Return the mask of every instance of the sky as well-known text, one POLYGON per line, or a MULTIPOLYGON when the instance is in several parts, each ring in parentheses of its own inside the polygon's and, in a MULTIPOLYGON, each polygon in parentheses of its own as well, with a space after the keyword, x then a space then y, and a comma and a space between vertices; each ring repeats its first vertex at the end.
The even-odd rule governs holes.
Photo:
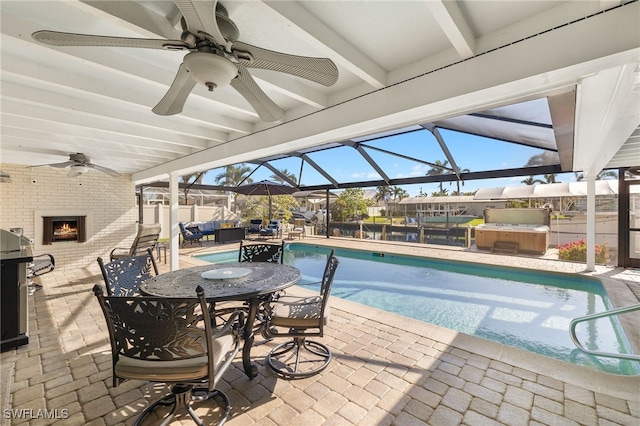
MULTIPOLYGON (((482 171, 511 168, 523 167, 531 157, 542 152, 542 150, 467 134, 451 131, 441 130, 442 135, 451 154, 460 169, 464 171, 482 171)), ((431 166, 382 152, 374 148, 395 152, 402 155, 433 163, 446 161, 446 156, 432 134, 425 130, 365 142, 367 152, 381 167, 390 178, 398 178, 422 176, 426 175, 431 166)), ((356 150, 350 147, 340 147, 310 154, 309 156, 339 182, 357 182, 381 178, 356 150)), ((525 177, 520 177, 466 181, 460 187, 462 192, 474 191, 480 188, 523 185, 525 177)), ((302 172, 301 185, 318 185, 328 183, 326 179, 305 163, 302 172)), ((273 166, 280 170, 285 169, 299 177, 301 164, 301 158, 291 158, 272 162, 273 166)), ((417 196, 420 191, 429 195, 439 190, 439 183, 422 184, 401 186, 412 196, 417 196)), ((265 167, 260 167, 251 176, 254 182, 265 179, 272 180, 273 173, 265 167)), ((217 169, 207 172, 202 183, 216 185, 215 177, 224 169, 217 169)), ((568 182, 576 180, 574 172, 556 175, 556 181, 568 182)), ((457 187, 455 182, 445 182, 442 186, 450 192, 455 191, 457 187)), ((543 179, 543 175, 536 178, 543 179)))

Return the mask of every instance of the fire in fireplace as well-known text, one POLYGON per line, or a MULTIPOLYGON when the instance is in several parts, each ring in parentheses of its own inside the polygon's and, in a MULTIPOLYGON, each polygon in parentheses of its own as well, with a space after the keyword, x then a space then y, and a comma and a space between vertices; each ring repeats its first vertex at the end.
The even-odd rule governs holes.
POLYGON ((77 240, 78 231, 77 226, 77 222, 76 218, 55 218, 53 221, 53 241, 73 241, 77 240))
POLYGON ((47 216, 43 218, 43 245, 51 245, 53 242, 68 241, 84 242, 86 240, 85 223, 85 216, 71 216, 67 217, 59 216, 47 216))

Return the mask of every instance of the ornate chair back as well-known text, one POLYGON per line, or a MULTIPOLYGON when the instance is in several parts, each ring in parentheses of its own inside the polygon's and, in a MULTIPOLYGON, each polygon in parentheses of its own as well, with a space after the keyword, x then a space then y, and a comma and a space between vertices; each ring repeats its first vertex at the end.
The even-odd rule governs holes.
POLYGON ((260 243, 244 245, 241 240, 238 262, 266 262, 283 263, 284 257, 284 240, 281 244, 267 243, 260 243))
POLYGON ((93 289, 104 314, 109 332, 112 352, 113 387, 125 380, 134 379, 173 384, 172 393, 152 404, 140 415, 135 424, 141 424, 144 417, 149 414, 159 405, 166 406, 175 405, 163 423, 167 425, 176 411, 177 404, 181 404, 197 424, 203 424, 191 407, 191 402, 201 401, 218 396, 222 398, 226 406, 220 424, 224 423, 230 411, 229 399, 220 391, 215 389, 216 383, 228 368, 239 350, 244 317, 240 312, 233 315, 225 326, 219 329, 213 329, 209 315, 203 314, 209 312, 202 287, 196 288, 196 297, 187 298, 137 297, 104 296, 101 285, 95 285, 93 289), (204 386, 195 389, 194 385, 204 386))
POLYGON ((107 290, 108 296, 132 296, 139 295, 140 286, 153 275, 158 275, 158 268, 153 256, 152 249, 147 249, 147 252, 143 255, 129 257, 118 259, 104 264, 102 257, 98 257, 97 261, 100 267, 107 290))

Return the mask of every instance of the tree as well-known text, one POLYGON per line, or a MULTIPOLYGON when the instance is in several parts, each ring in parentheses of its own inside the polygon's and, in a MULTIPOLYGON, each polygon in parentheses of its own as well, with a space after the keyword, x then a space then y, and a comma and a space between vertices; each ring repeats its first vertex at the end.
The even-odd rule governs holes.
POLYGON ((441 190, 436 192, 432 192, 431 195, 433 197, 443 196, 447 196, 448 194, 448 190, 446 189, 441 189, 441 190))
MULTIPOLYGON (((560 161, 557 152, 544 151, 544 152, 534 155, 529 159, 525 165, 525 167, 531 167, 547 165, 552 164, 556 164, 560 161)), ((536 183, 556 183, 556 174, 544 174, 544 181, 539 179, 534 179, 532 175, 530 182, 532 182, 528 184, 526 180, 521 182, 528 185, 532 185, 536 183)))
MULTIPOLYGON (((290 180, 295 183, 297 183, 297 179, 296 175, 292 172, 289 172, 286 168, 284 169, 278 169, 279 173, 285 176, 290 180)), ((277 182, 285 184, 285 179, 281 178, 283 177, 275 173, 271 175, 271 179, 277 182)))
MULTIPOLYGON (((461 185, 464 186, 464 181, 461 179, 456 179, 456 192, 453 194, 451 195, 461 195, 460 191, 460 187, 461 185)), ((459 170, 460 173, 466 173, 470 172, 470 169, 467 168, 459 170)))
MULTIPOLYGON (((250 178, 244 179, 251 171, 251 167, 245 166, 244 163, 237 165, 232 165, 226 166, 225 171, 219 174, 215 177, 215 180, 219 185, 233 187, 237 186, 240 182, 251 183, 254 181, 250 178)), ((237 208, 236 199, 238 194, 234 192, 232 196, 233 204, 233 211, 236 212, 237 208)))
POLYGON ((364 191, 359 188, 349 188, 342 192, 332 204, 331 209, 331 213, 333 218, 338 221, 345 221, 355 216, 360 217, 367 213, 367 208, 371 206, 371 201, 364 198, 364 191))
MULTIPOLYGON (((252 196, 247 198, 246 206, 243 210, 247 219, 261 218, 265 224, 267 223, 269 215, 269 196, 252 196)), ((279 218, 286 222, 292 217, 292 212, 299 204, 297 200, 291 195, 277 195, 272 197, 272 218, 279 218)))
POLYGON ((389 210, 388 205, 388 201, 391 196, 391 188, 388 186, 380 186, 376 188, 376 190, 375 201, 380 202, 382 202, 385 208, 385 211, 388 212, 389 210))
MULTIPOLYGON (((408 192, 402 188, 397 186, 391 187, 391 191, 393 200, 393 210, 395 210, 395 208, 400 201, 405 198, 409 196, 408 192)), ((394 211, 392 211, 390 216, 393 217, 393 215, 394 211)))
MULTIPOLYGON (((441 160, 436 160, 433 166, 427 171, 426 175, 429 176, 437 176, 444 175, 448 165, 449 163, 447 159, 443 162, 439 161, 441 160)), ((440 180, 439 185, 441 195, 444 191, 443 190, 443 184, 440 180)))
MULTIPOLYGON (((182 175, 179 179, 184 183, 191 184, 201 184, 206 171, 202 172, 186 175, 182 175)), ((187 205, 188 203, 188 196, 189 190, 191 185, 184 188, 184 204, 187 205)))
POLYGON ((539 179, 537 179, 533 176, 530 176, 521 181, 521 183, 523 183, 526 185, 534 185, 537 183, 541 183, 541 184, 545 183, 545 182, 539 179))
MULTIPOLYGON (((617 171, 611 170, 603 170, 596 176, 595 180, 599 180, 616 179, 618 178, 618 174, 617 171)), ((577 181, 581 181, 585 180, 585 177, 583 172, 575 172, 576 180, 577 181)))

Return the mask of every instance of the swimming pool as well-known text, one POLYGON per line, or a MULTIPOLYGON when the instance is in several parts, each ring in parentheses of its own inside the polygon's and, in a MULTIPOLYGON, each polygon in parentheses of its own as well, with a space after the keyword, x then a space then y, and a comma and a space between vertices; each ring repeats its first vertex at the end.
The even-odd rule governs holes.
MULTIPOLYGON (((632 361, 592 357, 577 350, 569 335, 569 322, 574 318, 612 308, 600 280, 584 276, 536 271, 478 264, 345 249, 335 249, 340 265, 335 276, 331 295, 381 309, 547 356, 615 374, 640 375, 640 363, 632 361)), ((578 336, 587 348, 611 352, 631 352, 629 343, 617 319, 613 317, 584 323, 577 330, 578 336)), ((300 243, 291 243, 286 246, 284 262, 301 269, 303 277, 301 283, 312 283, 320 280, 330 248, 300 243)), ((198 258, 215 263, 237 261, 237 251, 198 256, 198 258)))

